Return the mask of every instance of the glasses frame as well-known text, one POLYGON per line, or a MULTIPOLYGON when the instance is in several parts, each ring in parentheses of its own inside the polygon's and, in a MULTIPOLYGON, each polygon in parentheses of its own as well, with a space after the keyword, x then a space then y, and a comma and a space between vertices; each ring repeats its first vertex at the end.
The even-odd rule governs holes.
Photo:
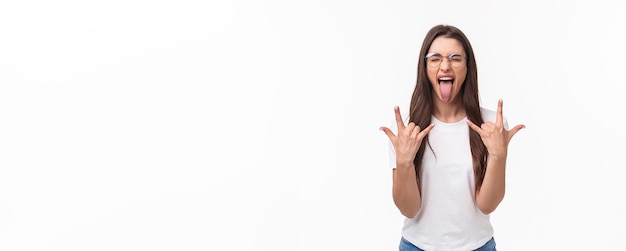
POLYGON ((463 55, 464 54, 454 53, 447 55, 449 56, 444 56, 436 52, 432 52, 427 54, 424 58, 426 65, 432 68, 439 67, 444 60, 443 61, 443 58, 447 58, 448 62, 449 65, 454 68, 459 68, 463 66, 466 66, 467 60, 467 56, 463 55), (464 60, 463 64, 458 66, 454 66, 452 63, 452 57, 456 57, 454 56, 461 56, 464 60), (429 64, 428 59, 436 56, 440 56, 442 59, 437 65, 433 65, 429 64))

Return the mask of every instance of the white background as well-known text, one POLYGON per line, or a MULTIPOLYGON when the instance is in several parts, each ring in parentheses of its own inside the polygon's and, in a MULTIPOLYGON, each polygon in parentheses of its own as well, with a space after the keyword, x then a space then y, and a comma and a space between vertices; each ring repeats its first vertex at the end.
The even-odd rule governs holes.
POLYGON ((507 171, 507 195, 492 217, 499 250, 615 250, 623 245, 626 220, 623 122, 626 5, 621 1, 556 2, 526 1, 505 4, 498 1, 136 1, 17 1, 0 3, 0 250, 397 250, 403 218, 391 200, 391 172, 388 166, 388 139, 378 128, 391 122, 395 104, 407 110, 414 84, 417 55, 426 31, 435 24, 452 24, 462 29, 472 42, 477 57, 481 103, 494 110, 498 98, 504 99, 504 113, 511 127, 522 122, 526 127, 511 141, 507 171))

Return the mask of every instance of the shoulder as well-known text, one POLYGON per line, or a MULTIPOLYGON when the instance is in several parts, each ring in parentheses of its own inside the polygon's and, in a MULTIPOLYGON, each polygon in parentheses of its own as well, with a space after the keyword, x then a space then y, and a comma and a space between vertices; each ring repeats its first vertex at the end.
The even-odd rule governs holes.
POLYGON ((496 118, 496 111, 486 108, 482 107, 480 108, 482 117, 484 121, 488 121, 495 122, 496 118))

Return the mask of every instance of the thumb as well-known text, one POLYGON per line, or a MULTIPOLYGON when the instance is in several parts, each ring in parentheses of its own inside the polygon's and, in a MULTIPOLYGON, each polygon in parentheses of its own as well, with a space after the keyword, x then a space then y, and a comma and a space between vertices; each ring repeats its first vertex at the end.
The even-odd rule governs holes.
POLYGON ((383 131, 389 138, 390 139, 391 139, 396 136, 394 134, 389 128, 385 127, 380 127, 379 130, 383 131))
POLYGON ((521 125, 522 124, 515 126, 515 127, 508 131, 508 137, 510 141, 514 135, 519 131, 524 128, 525 128, 525 125, 521 125))

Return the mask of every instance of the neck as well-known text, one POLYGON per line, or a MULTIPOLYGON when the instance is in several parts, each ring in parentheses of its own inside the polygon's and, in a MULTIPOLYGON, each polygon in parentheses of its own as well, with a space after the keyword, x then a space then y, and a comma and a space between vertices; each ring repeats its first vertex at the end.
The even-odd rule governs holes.
POLYGON ((460 121, 466 117, 466 112, 464 107, 460 99, 456 99, 449 103, 445 103, 440 100, 436 99, 434 102, 434 106, 433 115, 440 121, 447 123, 452 123, 460 121))

